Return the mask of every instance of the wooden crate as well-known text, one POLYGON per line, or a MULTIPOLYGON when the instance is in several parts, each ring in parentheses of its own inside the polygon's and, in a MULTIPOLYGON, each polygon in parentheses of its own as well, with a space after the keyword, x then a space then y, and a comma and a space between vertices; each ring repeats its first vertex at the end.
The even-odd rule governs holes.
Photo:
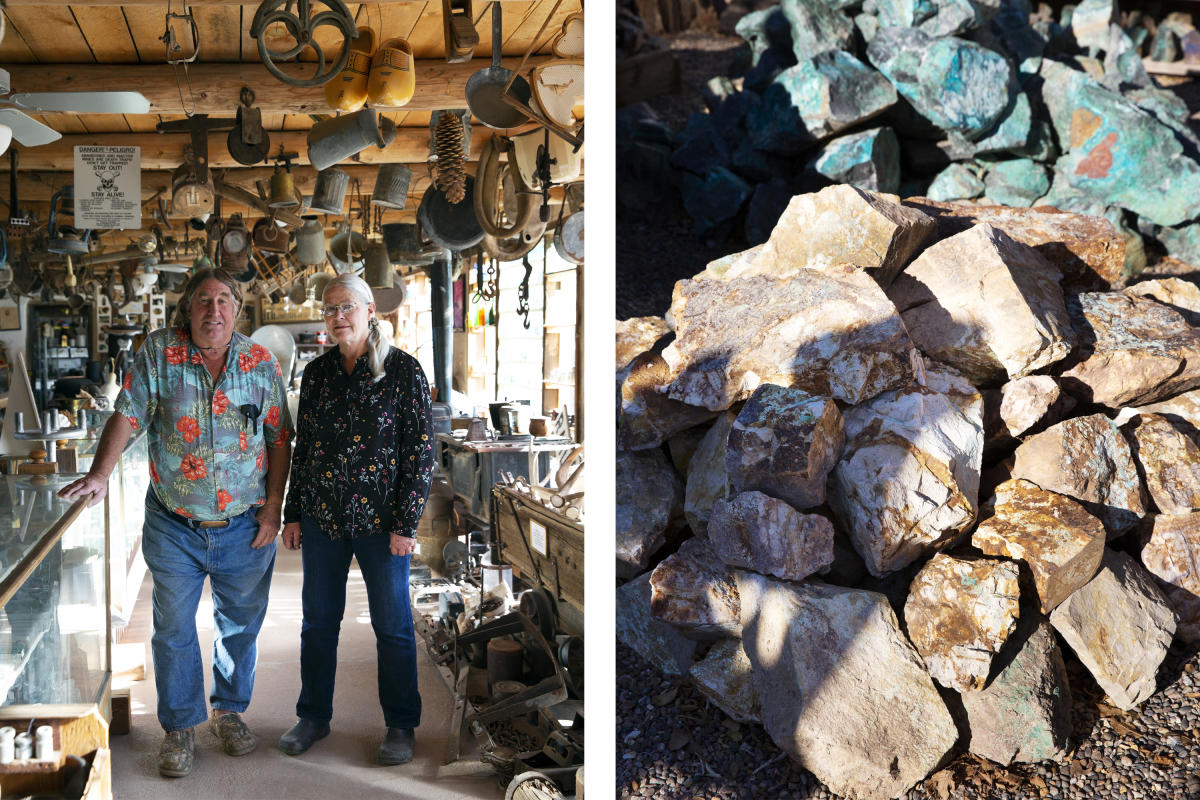
POLYGON ((529 583, 541 585, 562 602, 568 603, 582 614, 584 609, 584 526, 535 502, 523 495, 498 485, 493 490, 498 522, 496 526, 501 562, 512 565, 515 574, 529 583))

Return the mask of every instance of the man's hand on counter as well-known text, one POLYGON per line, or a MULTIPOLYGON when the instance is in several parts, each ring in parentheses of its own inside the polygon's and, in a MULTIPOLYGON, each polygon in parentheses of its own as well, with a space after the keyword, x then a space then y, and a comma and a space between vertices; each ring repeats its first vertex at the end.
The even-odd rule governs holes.
POLYGON ((58 496, 64 499, 73 500, 91 493, 93 497, 87 505, 93 507, 102 501, 107 493, 108 479, 90 472, 83 477, 69 484, 58 492, 58 496))

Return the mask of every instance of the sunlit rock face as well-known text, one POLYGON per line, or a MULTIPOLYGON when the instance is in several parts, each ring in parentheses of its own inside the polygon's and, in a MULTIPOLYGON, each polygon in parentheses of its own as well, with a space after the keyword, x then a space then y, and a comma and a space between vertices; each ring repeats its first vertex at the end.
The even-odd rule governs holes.
POLYGON ((1191 643, 1200 642, 1200 511, 1181 515, 1159 515, 1154 517, 1151 535, 1140 554, 1144 565, 1163 585, 1165 596, 1175 612, 1178 620, 1177 633, 1182 640, 1191 643))
POLYGON ((705 656, 690 669, 690 675, 698 690, 732 718, 742 722, 761 723, 761 711, 750 662, 739 639, 729 639, 714 645, 705 656))
POLYGON ((756 491, 740 493, 727 501, 717 501, 708 526, 708 539, 713 550, 725 564, 788 580, 800 580, 810 575, 827 570, 834 561, 834 529, 829 520, 818 514, 803 514, 782 501, 756 491))

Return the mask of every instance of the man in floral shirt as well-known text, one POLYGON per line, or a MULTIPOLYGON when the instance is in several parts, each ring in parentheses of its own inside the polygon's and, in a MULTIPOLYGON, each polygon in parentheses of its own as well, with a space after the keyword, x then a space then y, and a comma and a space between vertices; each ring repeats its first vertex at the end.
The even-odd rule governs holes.
POLYGON ((236 280, 209 268, 195 273, 184 288, 173 326, 152 332, 133 358, 113 415, 104 431, 90 473, 59 492, 66 499, 93 493, 92 506, 103 498, 112 469, 129 438, 137 431, 147 431, 151 481, 146 500, 143 552, 153 580, 153 653, 158 697, 158 718, 166 733, 157 761, 161 775, 178 778, 191 772, 194 754, 193 728, 208 718, 195 616, 206 575, 211 583, 215 629, 211 726, 229 755, 242 756, 254 749, 256 741, 240 716, 250 702, 255 673, 257 636, 265 616, 290 455, 292 428, 280 366, 269 351, 233 329, 242 301, 236 280))

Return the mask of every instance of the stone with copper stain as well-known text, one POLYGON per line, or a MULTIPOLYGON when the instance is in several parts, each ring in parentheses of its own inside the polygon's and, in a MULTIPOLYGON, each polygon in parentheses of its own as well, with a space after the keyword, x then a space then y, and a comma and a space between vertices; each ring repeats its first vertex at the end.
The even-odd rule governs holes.
POLYGON ((1106 50, 1109 45, 1109 26, 1120 21, 1116 0, 1081 0, 1072 13, 1070 28, 1080 48, 1085 51, 1089 49, 1106 50))
POLYGON ((1050 622, 1071 648, 1115 706, 1123 710, 1130 710, 1148 699, 1155 692, 1157 671, 1165 656, 1176 628, 1175 615, 1150 573, 1126 553, 1108 550, 1096 575, 1089 583, 1070 596, 1050 614, 1050 622))
POLYGON ((646 568, 653 553, 664 544, 666 531, 672 519, 680 514, 683 494, 682 482, 660 449, 633 452, 619 451, 616 456, 615 516, 617 573, 619 577, 632 577, 646 568), (654 494, 646 493, 645 486, 656 486, 654 494))
POLYGON ((759 491, 785 501, 797 509, 811 508, 824 503, 826 477, 839 457, 844 443, 842 415, 830 398, 811 395, 801 390, 765 384, 757 388, 738 414, 730 431, 726 453, 726 470, 732 492, 759 491))
POLYGON ((684 495, 684 513, 694 535, 701 536, 705 535, 714 504, 728 495, 728 478, 725 465, 729 434, 737 415, 732 411, 727 411, 719 416, 704 436, 690 459, 684 495))
POLYGON ((671 399, 715 411, 724 410, 765 383, 794 388, 855 404, 907 383, 911 377, 911 361, 915 350, 898 314, 879 286, 864 271, 850 266, 821 271, 802 269, 782 279, 758 276, 695 281, 678 281, 670 314, 676 325, 676 340, 662 353, 674 377, 667 391, 671 399))
POLYGON ((1067 670, 1053 630, 1042 618, 1021 623, 1010 638, 1005 651, 1013 654, 988 686, 980 690, 963 693, 962 700, 968 718, 970 733, 969 752, 1003 765, 1063 760, 1069 748, 1072 729, 1072 700, 1067 670))
POLYGON ((1063 286, 1081 289, 1105 289, 1122 284, 1122 271, 1125 259, 1125 243, 1112 223, 1102 217, 1067 212, 1046 206, 1022 208, 964 203, 940 202, 920 197, 903 200, 904 205, 918 210, 934 218, 938 224, 937 239, 944 239, 962 232, 979 223, 985 223, 1003 231, 1014 240, 1034 248, 1063 274, 1063 286))
POLYGON ((768 241, 753 259, 743 259, 727 271, 727 275, 764 275, 784 277, 800 269, 825 270, 848 264, 864 269, 886 288, 910 260, 932 237, 936 225, 924 213, 901 205, 897 197, 845 184, 837 184, 814 193, 795 195, 777 222, 768 241))
POLYGON ((744 648, 752 666, 764 729, 780 748, 838 795, 869 800, 901 797, 940 763, 959 737, 954 722, 915 649, 906 638, 885 595, 812 582, 788 583, 749 574, 741 585, 744 648))
POLYGON ((922 352, 957 369, 975 384, 997 383, 1041 369, 1069 355, 1074 335, 1057 281, 1059 272, 1033 248, 1015 241, 1002 231, 987 224, 981 224, 927 248, 890 287, 888 295, 896 305, 915 344, 922 352))
POLYGON ((669 368, 660 354, 649 351, 637 356, 626 366, 624 379, 619 387, 618 447, 629 450, 641 450, 658 447, 673 435, 708 421, 715 416, 714 412, 671 399, 665 394, 672 378, 669 368))
POLYGON ((1029 568, 1043 613, 1048 613, 1091 579, 1099 567, 1104 550, 1105 536, 1104 526, 1078 503, 1068 497, 1045 490, 1025 480, 1009 480, 997 487, 995 498, 995 515, 978 525, 971 543, 985 554, 1006 557, 1025 562, 1029 568))
POLYGON ((830 477, 828 498, 830 506, 872 575, 879 576, 899 569, 955 541, 975 520, 983 445, 982 402, 970 404, 927 387, 916 386, 903 391, 891 392, 845 411, 846 444, 841 458, 830 477))
POLYGON ((741 722, 761 724, 761 712, 757 691, 754 684, 751 664, 739 639, 729 639, 713 645, 704 658, 693 665, 689 673, 698 690, 731 718, 741 722))
POLYGON ((1152 299, 1122 292, 1082 293, 1067 304, 1077 333, 1077 349, 1060 379, 1064 388, 1084 400, 1116 408, 1127 405, 1139 405, 1165 399, 1200 386, 1200 330, 1192 328, 1178 312, 1152 299))
POLYGON ((1025 376, 1009 382, 1003 386, 999 413, 1004 425, 1011 436, 1018 437, 1037 427, 1058 422, 1075 406, 1076 400, 1063 392, 1054 377, 1043 375, 1025 376))
POLYGON ((800 580, 810 575, 828 570, 834 559, 834 529, 829 520, 818 514, 803 514, 785 502, 756 491, 749 491, 716 503, 709 521, 707 535, 712 549, 725 564, 789 580, 800 580))
POLYGON ((1168 602, 1176 613, 1178 624, 1176 632, 1183 641, 1191 643, 1200 642, 1200 511, 1176 515, 1159 515, 1154 517, 1150 537, 1141 552, 1142 563, 1160 581, 1168 602))
POLYGON ((1128 294, 1149 297, 1171 308, 1181 314, 1190 326, 1200 326, 1200 287, 1190 281, 1174 277, 1167 277, 1140 282, 1123 290, 1128 294))
POLYGON ((692 666, 698 643, 684 636, 673 626, 655 619, 650 614, 652 590, 650 584, 650 573, 645 573, 617 588, 615 594, 615 625, 617 638, 666 675, 686 675, 692 666))
POLYGON ((719 639, 741 635, 738 575, 721 565, 705 539, 693 538, 683 543, 677 552, 663 560, 650 574, 651 596, 650 613, 656 619, 673 625, 686 635, 696 639, 719 639))
POLYGON ((1065 420, 1025 440, 1014 453, 1013 478, 1027 480, 1046 490, 1073 498, 1104 524, 1109 540, 1131 529, 1145 514, 1144 490, 1130 448, 1114 422, 1101 413, 1065 420))
POLYGON ((1017 565, 1011 561, 955 558, 939 553, 931 558, 913 579, 904 610, 905 624, 910 639, 924 660, 931 676, 942 685, 960 692, 982 688, 986 682, 992 660, 1016 625, 1020 596, 1017 565))
POLYGON ((1122 427, 1134 456, 1140 467, 1150 497, 1162 514, 1181 514, 1200 509, 1200 447, 1164 416, 1155 414, 1141 414, 1122 427))

